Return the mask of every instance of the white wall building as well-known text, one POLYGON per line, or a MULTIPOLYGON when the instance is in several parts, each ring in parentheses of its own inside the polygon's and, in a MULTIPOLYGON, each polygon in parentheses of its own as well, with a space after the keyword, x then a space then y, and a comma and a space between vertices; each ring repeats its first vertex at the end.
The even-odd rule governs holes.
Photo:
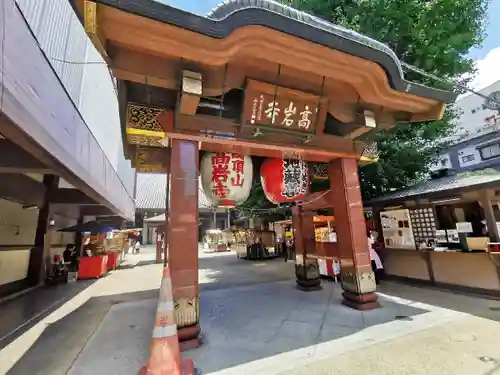
POLYGON ((16 0, 18 5, 29 25, 33 33, 72 100, 106 156, 120 178, 130 196, 133 197, 135 172, 132 168, 130 162, 124 158, 117 98, 114 84, 107 65, 88 38, 81 23, 68 0, 16 0))
MULTIPOLYGON (((469 94, 466 96, 462 97, 456 102, 455 106, 462 113, 457 122, 457 133, 452 139, 452 145, 442 154, 438 158, 430 167, 430 171, 436 171, 442 169, 453 169, 458 172, 489 168, 500 170, 500 115, 499 111, 491 110, 485 106, 485 99, 475 94, 469 94)), ((498 81, 479 91, 483 95, 487 96, 494 92, 500 91, 500 81, 498 81)))
MULTIPOLYGON (((485 100, 480 96, 473 94, 468 94, 465 96, 458 99, 455 105, 462 113, 457 122, 457 141, 467 140, 495 131, 500 130, 500 114, 496 111, 486 108, 484 105, 485 100)), ((496 81, 496 82, 479 91, 482 94, 487 96, 493 92, 500 91, 500 81, 496 81)))

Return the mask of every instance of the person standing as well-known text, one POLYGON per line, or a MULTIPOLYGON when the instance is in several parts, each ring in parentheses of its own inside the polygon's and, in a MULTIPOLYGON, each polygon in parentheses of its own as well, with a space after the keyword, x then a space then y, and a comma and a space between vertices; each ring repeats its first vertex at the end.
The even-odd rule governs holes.
POLYGON ((383 265, 379 256, 377 252, 374 250, 373 245, 373 241, 370 232, 367 232, 367 243, 368 245, 372 269, 374 273, 376 284, 380 284, 380 275, 383 269, 383 265))
POLYGON ((279 241, 280 251, 282 251, 285 263, 286 262, 287 262, 289 256, 287 247, 286 243, 285 238, 284 236, 280 236, 279 241))

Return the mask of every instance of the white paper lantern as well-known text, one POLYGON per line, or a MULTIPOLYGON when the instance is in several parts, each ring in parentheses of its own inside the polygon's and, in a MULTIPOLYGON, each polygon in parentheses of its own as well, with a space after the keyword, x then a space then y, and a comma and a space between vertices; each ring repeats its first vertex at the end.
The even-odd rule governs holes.
POLYGON ((201 183, 205 194, 212 202, 215 207, 233 207, 244 202, 249 196, 252 184, 253 174, 253 167, 251 157, 239 154, 227 152, 221 152, 219 153, 206 153, 202 158, 200 165, 200 173, 201 183))

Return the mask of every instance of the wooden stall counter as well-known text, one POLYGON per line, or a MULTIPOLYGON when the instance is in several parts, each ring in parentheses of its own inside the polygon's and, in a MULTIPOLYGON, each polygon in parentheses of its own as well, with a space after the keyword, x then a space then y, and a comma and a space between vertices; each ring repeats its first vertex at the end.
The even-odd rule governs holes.
POLYGON ((98 256, 85 257, 81 257, 79 261, 78 278, 81 279, 89 279, 98 278, 102 276, 107 272, 108 268, 108 255, 96 255, 98 256))
POLYGON ((435 280, 438 283, 448 284, 481 289, 498 291, 500 296, 500 275, 498 267, 492 260, 491 255, 485 252, 429 252, 431 262, 435 280))
POLYGON ((431 281, 429 270, 423 252, 409 249, 382 248, 378 250, 384 267, 385 275, 417 280, 431 281))
POLYGON ((500 296, 500 255, 483 252, 425 251, 403 249, 385 248, 380 251, 386 275, 397 278, 423 281, 433 285, 477 293, 500 296))

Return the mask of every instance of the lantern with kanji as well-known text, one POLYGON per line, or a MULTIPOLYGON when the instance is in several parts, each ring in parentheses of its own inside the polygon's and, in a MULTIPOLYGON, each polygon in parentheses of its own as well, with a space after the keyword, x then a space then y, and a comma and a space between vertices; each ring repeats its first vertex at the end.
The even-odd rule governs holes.
POLYGON ((266 159, 261 166, 261 183, 265 194, 268 200, 275 204, 300 200, 307 192, 309 184, 309 171, 307 163, 302 160, 286 159, 266 159))
POLYGON ((200 165, 200 171, 201 183, 206 196, 213 201, 214 206, 221 207, 233 207, 244 202, 249 196, 252 184, 253 174, 253 167, 251 157, 239 154, 227 152, 221 152, 219 153, 206 153, 202 158, 200 165))

